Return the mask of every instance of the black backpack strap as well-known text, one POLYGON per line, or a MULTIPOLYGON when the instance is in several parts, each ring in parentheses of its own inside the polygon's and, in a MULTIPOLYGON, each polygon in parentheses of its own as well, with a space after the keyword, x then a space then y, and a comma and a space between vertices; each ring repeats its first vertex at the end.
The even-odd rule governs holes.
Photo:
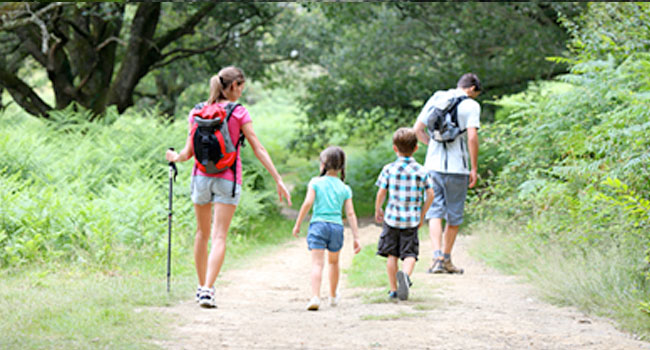
MULTIPOLYGON (((234 177, 232 192, 232 197, 234 198, 236 193, 237 177, 237 158, 239 158, 239 149, 241 144, 243 146, 244 139, 245 139, 243 134, 240 129, 240 134, 238 139, 235 145, 237 154, 235 161, 231 167, 234 177)), ((235 103, 228 103, 226 109, 227 115, 225 121, 226 125, 229 121, 231 116, 234 111, 241 104, 235 103)))
POLYGON ((240 106, 241 106, 241 104, 235 103, 228 103, 225 108, 227 115, 225 121, 225 123, 228 123, 232 114, 237 107, 240 106))
MULTIPOLYGON (((455 100, 450 108, 449 112, 451 115, 451 120, 454 125, 458 125, 457 109, 461 102, 468 98, 468 96, 464 95, 466 96, 460 96, 455 98, 455 100)), ((461 130, 461 134, 466 130, 461 130)))
MULTIPOLYGON (((240 130, 240 135, 236 145, 237 151, 237 157, 239 157, 239 153, 240 147, 244 147, 245 143, 245 135, 240 130)), ((237 174, 236 167, 237 162, 236 160, 233 164, 232 168, 234 176, 234 181, 232 193, 232 197, 235 197, 236 185, 237 174)))

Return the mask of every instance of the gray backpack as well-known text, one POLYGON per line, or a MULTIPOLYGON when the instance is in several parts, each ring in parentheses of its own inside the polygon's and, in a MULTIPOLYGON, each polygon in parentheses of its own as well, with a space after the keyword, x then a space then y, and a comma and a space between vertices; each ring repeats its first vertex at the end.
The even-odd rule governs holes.
POLYGON ((443 105, 433 106, 428 110, 427 124, 427 128, 432 139, 438 142, 445 143, 453 142, 457 137, 467 130, 461 130, 458 124, 457 108, 460 103, 468 97, 466 96, 451 97, 443 105))

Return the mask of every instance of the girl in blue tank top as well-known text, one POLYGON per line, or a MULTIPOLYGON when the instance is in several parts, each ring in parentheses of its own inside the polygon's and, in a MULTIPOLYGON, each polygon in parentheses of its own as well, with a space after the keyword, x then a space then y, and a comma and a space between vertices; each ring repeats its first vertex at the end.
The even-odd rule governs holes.
POLYGON ((301 207, 293 229, 293 235, 298 238, 301 223, 309 211, 313 207, 307 238, 308 247, 311 252, 312 267, 311 276, 312 297, 307 306, 307 310, 316 311, 320 306, 320 293, 325 250, 327 250, 330 282, 329 305, 336 306, 340 300, 337 291, 339 276, 339 254, 343 244, 343 233, 342 208, 345 207, 346 215, 353 233, 354 240, 353 247, 356 255, 360 250, 357 221, 352 200, 352 192, 349 186, 344 183, 345 173, 345 154, 340 147, 329 147, 320 153, 320 176, 314 178, 309 182, 306 197, 301 207))

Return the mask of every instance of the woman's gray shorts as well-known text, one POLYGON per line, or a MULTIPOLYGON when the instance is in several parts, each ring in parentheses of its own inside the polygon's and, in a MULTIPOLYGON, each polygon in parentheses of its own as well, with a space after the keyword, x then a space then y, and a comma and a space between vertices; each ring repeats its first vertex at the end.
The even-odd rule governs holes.
POLYGON ((232 196, 233 182, 222 178, 194 175, 191 180, 191 198, 193 203, 200 205, 211 203, 219 203, 237 205, 239 201, 241 192, 241 185, 237 184, 234 197, 232 196))
POLYGON ((466 198, 469 180, 469 175, 455 174, 448 174, 431 171, 429 173, 433 180, 434 199, 432 204, 425 217, 428 220, 434 218, 445 219, 450 226, 457 226, 463 223, 463 217, 464 205, 466 198))

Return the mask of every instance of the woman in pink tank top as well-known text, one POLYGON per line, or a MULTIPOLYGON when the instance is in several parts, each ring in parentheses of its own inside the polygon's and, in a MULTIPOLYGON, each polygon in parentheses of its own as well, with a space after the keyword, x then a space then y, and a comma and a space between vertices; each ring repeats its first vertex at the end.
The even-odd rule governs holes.
MULTIPOLYGON (((191 190, 197 222, 197 229, 194 247, 195 264, 198 280, 196 299, 200 306, 211 308, 216 307, 214 296, 214 283, 221 269, 225 255, 227 233, 237 205, 241 191, 241 160, 238 153, 235 167, 236 175, 231 168, 216 174, 205 174, 195 166, 192 171, 192 179, 191 190), (213 239, 208 255, 207 248, 210 236, 213 239), (235 185, 235 195, 231 194, 235 185)), ((291 196, 275 167, 270 156, 253 131, 252 121, 248 112, 242 105, 234 109, 228 124, 229 133, 235 146, 241 131, 253 150, 254 154, 275 180, 279 199, 285 198, 291 206, 291 196)), ((245 78, 241 69, 231 66, 223 69, 210 79, 210 96, 206 104, 218 103, 224 106, 239 99, 244 89, 245 78)), ((169 149, 166 154, 166 159, 171 162, 183 162, 193 157, 192 137, 188 135, 185 147, 178 153, 169 149)), ((194 121, 190 114, 190 131, 194 121)))

